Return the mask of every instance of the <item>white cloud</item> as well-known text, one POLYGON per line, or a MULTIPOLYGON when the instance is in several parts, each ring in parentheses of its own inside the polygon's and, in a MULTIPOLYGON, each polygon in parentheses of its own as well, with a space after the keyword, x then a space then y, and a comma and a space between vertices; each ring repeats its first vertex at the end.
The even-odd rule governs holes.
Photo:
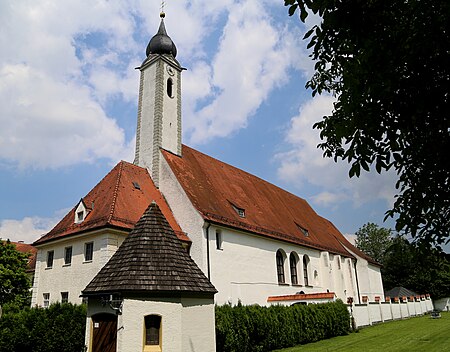
POLYGON ((117 154, 122 154, 125 147, 124 133, 117 125, 115 121, 107 117, 99 104, 92 100, 88 89, 69 82, 55 81, 44 73, 25 65, 6 65, 0 71, 0 123, 2 127, 0 134, 0 157, 13 162, 17 161, 20 167, 32 166, 37 168, 56 167, 74 164, 81 162, 91 162, 98 158, 115 158, 117 154))
POLYGON ((191 109, 185 109, 185 131, 190 143, 197 144, 206 142, 215 137, 226 137, 241 128, 245 128, 249 119, 256 111, 273 89, 286 83, 288 79, 287 70, 295 66, 293 62, 298 60, 299 46, 291 44, 299 39, 283 27, 277 26, 272 22, 267 10, 270 5, 251 0, 237 3, 230 6, 226 24, 223 30, 217 53, 214 57, 209 69, 202 70, 202 84, 208 84, 210 88, 202 86, 203 97, 196 95, 194 99, 207 101, 205 105, 196 110, 196 104, 191 102, 186 105, 191 109))
POLYGON ((298 115, 292 118, 285 139, 289 146, 290 150, 279 154, 275 157, 280 163, 278 174, 280 178, 300 188, 308 184, 316 186, 320 189, 319 193, 311 197, 314 204, 330 207, 350 200, 356 207, 376 199, 382 199, 391 207, 393 201, 395 177, 394 172, 380 174, 363 172, 359 178, 348 178, 349 163, 345 162, 336 163, 331 159, 322 157, 322 151, 316 147, 320 142, 319 131, 312 129, 313 124, 332 112, 335 99, 330 96, 322 95, 314 98, 302 105, 298 115))
POLYGON ((135 23, 133 15, 134 8, 127 4, 115 1, 71 1, 57 2, 25 1, 3 2, 0 6, 0 18, 2 25, 0 32, 0 76, 0 125, 0 158, 20 167, 53 168, 85 162, 92 162, 100 158, 115 160, 118 155, 128 155, 131 141, 125 141, 124 131, 106 114, 104 105, 108 98, 120 95, 126 101, 137 100, 138 76, 131 67, 133 61, 128 58, 125 67, 122 61, 123 55, 134 56, 138 46, 133 38, 135 23), (125 75, 113 69, 122 65, 126 71, 125 75), (90 35, 93 42, 88 44, 90 35))
MULTIPOLYGON (((2 26, 0 33, 0 72, 9 78, 1 83, 0 123, 12 124, 8 129, 0 129, 0 157, 23 167, 53 168, 128 153, 130 141, 126 141, 123 132, 106 112, 111 99, 122 102, 136 102, 139 82, 138 71, 134 70, 144 59, 145 46, 158 27, 160 3, 134 0, 129 2, 84 0, 57 2, 23 0, 0 3, 0 19, 2 26), (91 130, 87 130, 87 119, 91 130)), ((205 6, 204 0, 184 1, 166 4, 166 26, 170 35, 176 42, 181 57, 190 68, 183 83, 184 131, 191 143, 205 142, 214 137, 224 137, 247 125, 248 120, 266 99, 273 89, 286 83, 289 69, 310 70, 311 63, 300 48, 301 36, 298 28, 287 30, 286 22, 274 23, 270 10, 279 5, 269 1, 248 0, 244 1, 219 0, 205 6), (221 37, 214 58, 207 58, 205 51, 210 39, 220 33, 221 37)))
POLYGON ((0 238, 5 240, 9 239, 14 242, 23 241, 26 243, 31 243, 35 241, 44 234, 51 230, 55 226, 58 221, 58 218, 48 218, 30 217, 26 217, 20 220, 5 219, 0 221, 0 238))

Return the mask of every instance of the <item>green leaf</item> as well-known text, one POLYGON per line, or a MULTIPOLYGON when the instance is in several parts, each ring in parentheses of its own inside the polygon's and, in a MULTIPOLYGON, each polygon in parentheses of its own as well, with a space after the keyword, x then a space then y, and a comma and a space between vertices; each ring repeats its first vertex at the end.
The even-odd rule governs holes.
POLYGON ((352 178, 354 176, 359 177, 360 175, 360 167, 359 163, 355 163, 357 162, 353 163, 349 171, 349 177, 352 178))
POLYGON ((301 8, 300 14, 300 18, 303 23, 304 23, 308 15, 308 14, 307 10, 303 7, 304 8, 301 8))
POLYGON ((304 39, 306 39, 311 36, 311 34, 315 31, 315 27, 314 25, 311 29, 306 32, 303 38, 304 39))
POLYGON ((288 10, 289 16, 295 15, 294 14, 295 12, 298 7, 298 4, 293 4, 295 5, 291 5, 288 10))

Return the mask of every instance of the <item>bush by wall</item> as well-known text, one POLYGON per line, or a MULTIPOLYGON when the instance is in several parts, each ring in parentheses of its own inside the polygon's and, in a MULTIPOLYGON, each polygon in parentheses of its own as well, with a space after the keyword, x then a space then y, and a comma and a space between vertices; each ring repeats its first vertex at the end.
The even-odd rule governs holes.
POLYGON ((68 303, 63 304, 55 303, 46 309, 42 308, 27 308, 17 312, 12 311, 4 313, 0 320, 0 352, 80 352, 84 351, 84 341, 86 317, 86 309, 84 305, 75 305, 68 303))
POLYGON ((262 352, 304 344, 336 336, 348 334, 350 330, 350 317, 346 305, 339 301, 323 304, 261 307, 256 305, 250 306, 237 305, 233 307, 229 305, 216 306, 216 340, 217 352, 262 352))

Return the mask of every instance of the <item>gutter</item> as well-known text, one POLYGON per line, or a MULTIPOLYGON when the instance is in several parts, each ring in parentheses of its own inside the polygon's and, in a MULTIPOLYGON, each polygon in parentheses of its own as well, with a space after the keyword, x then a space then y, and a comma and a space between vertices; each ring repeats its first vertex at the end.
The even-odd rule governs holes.
POLYGON ((357 289, 358 297, 358 304, 361 304, 361 299, 360 297, 359 284, 357 270, 357 260, 356 258, 354 264, 355 272, 355 276, 357 289))

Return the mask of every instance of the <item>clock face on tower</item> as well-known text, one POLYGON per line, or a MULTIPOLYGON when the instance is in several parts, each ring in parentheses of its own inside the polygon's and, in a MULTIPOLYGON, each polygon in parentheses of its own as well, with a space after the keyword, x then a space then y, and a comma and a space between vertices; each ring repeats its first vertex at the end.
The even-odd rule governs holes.
POLYGON ((175 73, 174 69, 170 66, 168 65, 167 64, 166 69, 167 71, 170 76, 173 76, 175 73))

